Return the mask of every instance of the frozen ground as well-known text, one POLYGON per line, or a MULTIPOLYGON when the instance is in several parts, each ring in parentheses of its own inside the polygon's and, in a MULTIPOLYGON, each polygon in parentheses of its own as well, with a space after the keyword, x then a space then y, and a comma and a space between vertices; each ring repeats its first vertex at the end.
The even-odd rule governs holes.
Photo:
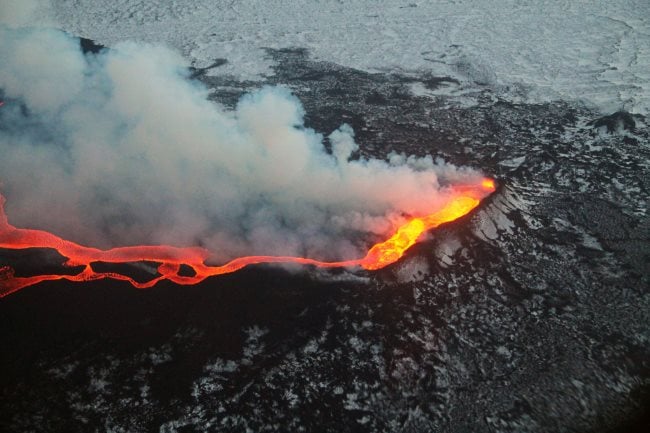
POLYGON ((263 48, 303 47, 309 50, 313 58, 363 70, 417 74, 428 72, 436 76, 451 76, 461 82, 488 86, 515 102, 538 102, 579 99, 605 113, 623 110, 646 115, 650 108, 650 2, 642 0, 624 0, 579 2, 542 0, 529 2, 468 0, 450 1, 249 0, 207 0, 185 1, 149 0, 52 0, 52 8, 41 13, 43 23, 54 21, 58 27, 109 46, 126 39, 168 44, 180 50, 198 67, 210 66, 217 59, 227 59, 228 63, 211 71, 220 74, 231 74, 239 78, 258 79, 272 73, 272 62, 263 48))

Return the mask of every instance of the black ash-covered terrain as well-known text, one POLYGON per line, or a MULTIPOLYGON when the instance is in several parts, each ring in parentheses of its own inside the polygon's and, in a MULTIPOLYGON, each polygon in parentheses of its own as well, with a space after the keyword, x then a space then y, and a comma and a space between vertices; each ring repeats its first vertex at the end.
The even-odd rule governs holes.
MULTIPOLYGON (((472 214, 433 232, 396 265, 375 273, 324 272, 312 269, 296 273, 262 265, 187 288, 164 283, 148 291, 138 291, 125 284, 106 280, 87 284, 48 283, 31 287, 0 300, 0 431, 229 432, 613 432, 644 431, 650 421, 650 295, 650 220, 646 212, 650 195, 650 135, 645 118, 622 112, 605 117, 576 103, 516 104, 501 99, 488 86, 461 84, 449 77, 371 74, 309 59, 309 52, 298 49, 267 52, 278 64, 264 84, 287 85, 305 106, 308 126, 326 135, 345 122, 354 128, 361 154, 384 158, 391 151, 440 157, 454 164, 473 166, 498 179, 498 190, 472 214)), ((193 74, 211 88, 213 100, 232 107, 242 94, 262 84, 212 76, 198 69, 193 74)))

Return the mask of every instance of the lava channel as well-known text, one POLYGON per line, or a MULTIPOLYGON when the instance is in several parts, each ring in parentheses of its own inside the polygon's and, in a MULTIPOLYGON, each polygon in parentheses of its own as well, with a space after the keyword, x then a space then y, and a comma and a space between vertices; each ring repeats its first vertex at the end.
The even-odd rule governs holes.
POLYGON ((9 223, 4 208, 5 199, 0 193, 0 249, 18 250, 32 248, 49 248, 55 250, 68 260, 62 265, 72 267, 83 266, 84 270, 77 274, 52 274, 18 277, 10 266, 0 266, 0 298, 22 289, 44 281, 67 280, 74 282, 84 282, 108 278, 125 281, 139 289, 149 288, 163 280, 168 280, 180 285, 193 285, 213 276, 231 273, 251 264, 294 263, 327 268, 360 267, 366 270, 378 270, 399 260, 408 248, 415 244, 423 233, 440 225, 457 219, 467 214, 478 205, 481 199, 496 190, 493 179, 485 178, 479 184, 457 186, 453 188, 454 193, 441 209, 431 214, 413 218, 398 228, 390 238, 371 247, 363 258, 332 262, 327 262, 309 258, 286 256, 248 256, 236 258, 221 266, 212 266, 204 264, 211 254, 207 249, 196 247, 177 247, 164 245, 119 247, 105 250, 84 246, 64 239, 46 231, 16 228, 9 223), (144 282, 139 282, 128 276, 115 272, 97 272, 90 266, 96 262, 119 264, 130 263, 144 261, 159 263, 157 270, 158 276, 144 282), (181 275, 181 265, 189 266, 194 272, 193 276, 181 275))

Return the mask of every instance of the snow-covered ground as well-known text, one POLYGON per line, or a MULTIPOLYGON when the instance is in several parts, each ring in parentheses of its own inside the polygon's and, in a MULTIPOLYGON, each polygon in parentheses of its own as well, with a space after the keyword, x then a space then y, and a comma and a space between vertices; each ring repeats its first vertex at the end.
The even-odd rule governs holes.
POLYGON ((315 58, 369 71, 393 71, 409 74, 430 73, 437 76, 450 75, 463 83, 486 84, 513 101, 579 100, 606 113, 622 109, 641 114, 650 112, 650 2, 644 0, 558 1, 458 0, 454 1, 380 0, 376 1, 324 0, 83 0, 52 0, 51 6, 41 11, 41 23, 52 23, 74 34, 90 38, 109 46, 126 39, 166 44, 177 48, 197 66, 209 66, 217 58, 226 58, 229 63, 211 72, 217 74, 232 74, 240 78, 254 79, 272 73, 272 63, 263 48, 305 47, 315 58))

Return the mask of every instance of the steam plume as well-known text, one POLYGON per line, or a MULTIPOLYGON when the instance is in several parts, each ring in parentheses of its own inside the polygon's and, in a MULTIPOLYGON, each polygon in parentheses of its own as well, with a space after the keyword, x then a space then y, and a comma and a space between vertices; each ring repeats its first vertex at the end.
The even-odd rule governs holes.
POLYGON ((0 110, 0 179, 11 219, 16 226, 44 229, 78 242, 103 247, 139 244, 203 245, 216 253, 216 261, 251 254, 299 255, 327 259, 358 256, 365 246, 358 244, 363 238, 388 233, 403 214, 421 215, 438 209, 446 196, 439 181, 474 181, 481 175, 468 169, 461 170, 428 157, 416 158, 393 154, 387 160, 350 158, 357 147, 351 127, 344 125, 330 135, 331 154, 323 146, 323 136, 303 125, 304 110, 297 98, 281 87, 266 87, 242 98, 233 112, 207 100, 208 90, 199 83, 188 79, 187 62, 177 54, 164 47, 123 43, 96 55, 82 55, 77 40, 55 30, 0 27, 0 88, 8 102, 0 110))

